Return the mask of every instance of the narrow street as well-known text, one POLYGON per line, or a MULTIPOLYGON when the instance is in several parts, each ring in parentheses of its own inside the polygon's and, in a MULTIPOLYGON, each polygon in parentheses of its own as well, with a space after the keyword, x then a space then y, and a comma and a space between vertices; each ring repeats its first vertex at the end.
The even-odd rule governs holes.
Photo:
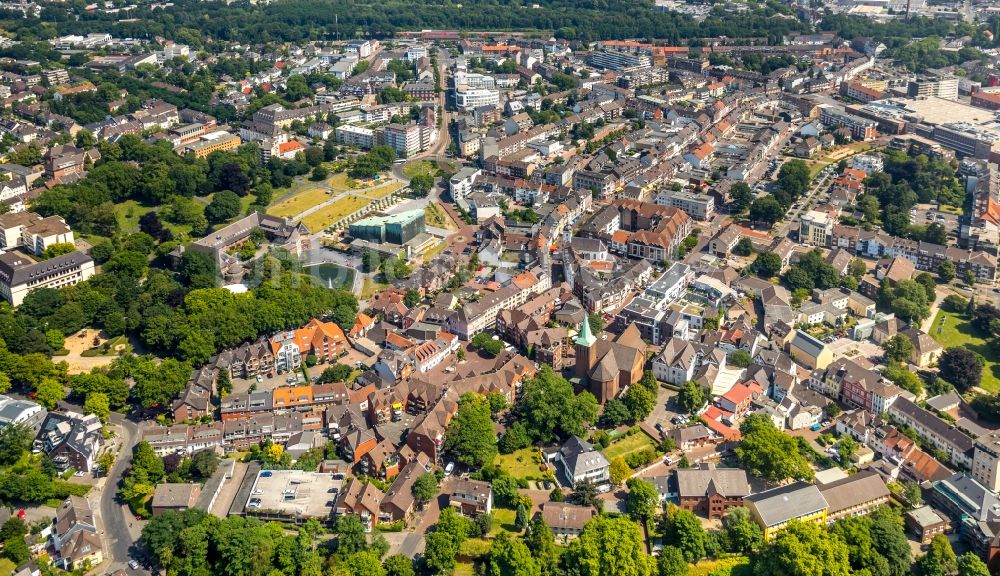
MULTIPOLYGON (((112 413, 109 421, 118 427, 122 434, 119 445, 119 450, 114 464, 108 475, 94 492, 99 498, 99 528, 102 532, 105 543, 105 571, 110 572, 125 568, 133 554, 133 546, 141 534, 139 522, 134 520, 127 506, 117 501, 116 494, 120 483, 131 462, 133 450, 139 440, 139 427, 120 414, 112 413)), ((147 570, 131 572, 148 574, 147 570)))

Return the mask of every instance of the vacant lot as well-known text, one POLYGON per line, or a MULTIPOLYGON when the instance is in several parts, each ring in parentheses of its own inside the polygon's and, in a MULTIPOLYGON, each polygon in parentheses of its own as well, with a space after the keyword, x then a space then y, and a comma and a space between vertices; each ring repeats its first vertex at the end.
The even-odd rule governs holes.
POLYGON ((351 195, 337 201, 314 212, 303 218, 302 223, 312 232, 317 232, 326 228, 370 203, 372 199, 351 195))
POLYGON ((606 458, 611 461, 620 456, 625 457, 631 454, 647 449, 653 449, 654 445, 651 438, 640 432, 614 442, 602 451, 606 458))
POLYGON ((956 347, 963 347, 982 355, 986 361, 982 375, 981 387, 992 393, 1000 391, 1000 357, 964 316, 957 314, 940 310, 933 322, 929 334, 945 348, 956 347))

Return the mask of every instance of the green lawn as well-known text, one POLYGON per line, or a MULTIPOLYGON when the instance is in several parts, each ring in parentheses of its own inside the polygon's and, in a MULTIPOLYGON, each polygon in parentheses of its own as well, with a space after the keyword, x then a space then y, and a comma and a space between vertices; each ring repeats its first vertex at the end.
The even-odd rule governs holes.
POLYGON ((505 455, 498 455, 495 463, 504 471, 516 478, 525 478, 530 477, 537 478, 541 478, 544 473, 540 468, 541 456, 536 448, 527 448, 505 455))
POLYGON ((946 348, 953 347, 964 347, 983 356, 986 361, 980 386, 991 393, 1000 392, 1000 358, 986 341, 963 315, 940 310, 935 318, 929 334, 946 348))
POLYGON ((606 458, 611 461, 620 456, 624 457, 630 454, 638 452, 648 448, 651 449, 656 448, 650 438, 644 434, 640 432, 627 437, 619 441, 614 442, 607 448, 602 451, 606 458))
POLYGON ((105 343, 95 348, 88 349, 80 353, 81 357, 116 356, 131 351, 131 346, 126 336, 122 335, 111 339, 105 343))
POLYGON ((409 163, 403 166, 403 174, 408 178, 412 178, 418 175, 424 174, 433 176, 436 172, 437 168, 433 162, 428 160, 420 160, 420 161, 409 163))
POLYGON ((508 509, 496 507, 494 510, 494 516, 492 534, 493 536, 501 530, 512 532, 516 531, 514 524, 516 519, 516 511, 508 509))
POLYGON ((0 576, 9 576, 16 569, 16 565, 10 560, 6 558, 0 558, 0 576))

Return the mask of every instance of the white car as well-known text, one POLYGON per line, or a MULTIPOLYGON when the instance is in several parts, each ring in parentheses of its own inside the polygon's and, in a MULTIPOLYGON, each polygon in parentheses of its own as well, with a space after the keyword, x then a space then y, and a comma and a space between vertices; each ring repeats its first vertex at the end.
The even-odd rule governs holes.
POLYGON ((455 466, 454 462, 449 462, 445 467, 444 471, 446 476, 450 476, 453 472, 455 468, 455 466))
POLYGON ((134 570, 139 568, 139 564, 135 559, 131 559, 128 563, 129 568, 134 570))

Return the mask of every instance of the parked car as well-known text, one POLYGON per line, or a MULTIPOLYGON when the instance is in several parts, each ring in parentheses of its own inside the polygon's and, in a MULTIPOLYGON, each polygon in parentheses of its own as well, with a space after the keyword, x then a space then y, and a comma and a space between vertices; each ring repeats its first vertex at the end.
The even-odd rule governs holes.
POLYGON ((129 568, 135 570, 139 568, 139 564, 137 560, 133 559, 131 559, 128 563, 129 568))
POLYGON ((453 472, 455 468, 455 463, 453 462, 449 462, 445 467, 444 471, 446 476, 450 476, 453 472))

